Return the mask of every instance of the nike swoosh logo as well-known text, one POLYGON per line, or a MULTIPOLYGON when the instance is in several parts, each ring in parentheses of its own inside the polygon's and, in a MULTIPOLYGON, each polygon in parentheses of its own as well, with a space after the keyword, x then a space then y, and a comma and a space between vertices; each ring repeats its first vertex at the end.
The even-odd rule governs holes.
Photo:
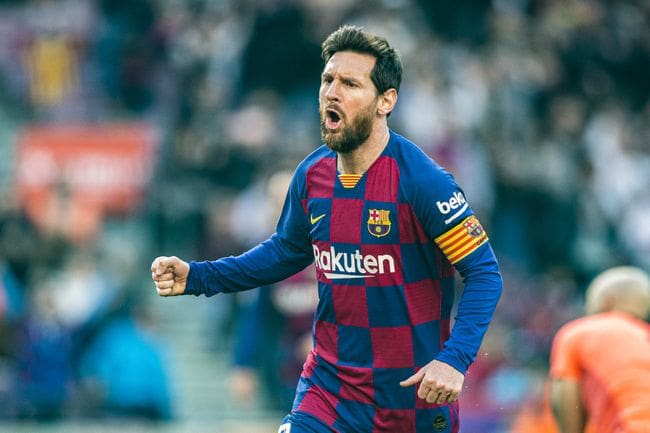
POLYGON ((315 224, 327 215, 325 213, 316 217, 313 217, 313 213, 311 216, 310 214, 310 221, 313 226, 315 224))

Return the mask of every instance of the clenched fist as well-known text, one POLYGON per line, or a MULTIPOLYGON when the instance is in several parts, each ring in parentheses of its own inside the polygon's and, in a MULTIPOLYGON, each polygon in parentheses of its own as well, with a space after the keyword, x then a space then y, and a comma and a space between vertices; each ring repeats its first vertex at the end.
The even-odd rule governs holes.
POLYGON ((174 256, 168 257, 162 256, 157 258, 153 261, 151 266, 152 278, 155 284, 157 291, 160 296, 176 296, 184 293, 190 268, 188 263, 174 256))

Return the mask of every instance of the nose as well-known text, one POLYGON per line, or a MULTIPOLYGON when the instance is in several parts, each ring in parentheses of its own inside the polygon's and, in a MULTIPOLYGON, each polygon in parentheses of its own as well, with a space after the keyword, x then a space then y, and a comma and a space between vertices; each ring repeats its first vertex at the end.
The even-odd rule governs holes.
POLYGON ((325 98, 329 101, 340 101, 339 96, 338 87, 336 83, 336 81, 332 81, 332 82, 325 84, 324 93, 325 98))

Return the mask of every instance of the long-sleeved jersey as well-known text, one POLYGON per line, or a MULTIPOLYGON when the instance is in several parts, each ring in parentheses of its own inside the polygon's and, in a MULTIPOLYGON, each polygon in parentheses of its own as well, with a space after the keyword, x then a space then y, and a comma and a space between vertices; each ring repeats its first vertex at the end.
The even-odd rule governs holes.
POLYGON ((453 177, 407 139, 391 131, 387 147, 356 184, 344 186, 337 170, 336 153, 323 146, 314 151, 296 168, 275 234, 253 249, 239 256, 204 262, 192 262, 185 294, 210 295, 249 289, 281 280, 314 263, 317 271, 319 299, 313 326, 314 348, 305 363, 296 394, 293 410, 296 416, 338 432, 436 432, 454 432, 458 430, 458 404, 431 405, 417 397, 417 387, 403 388, 398 384, 434 359, 447 363, 463 373, 474 360, 501 293, 502 284, 497 263, 485 232, 453 177), (450 330, 450 316, 454 299, 455 268, 462 275, 465 283, 452 334, 450 330))

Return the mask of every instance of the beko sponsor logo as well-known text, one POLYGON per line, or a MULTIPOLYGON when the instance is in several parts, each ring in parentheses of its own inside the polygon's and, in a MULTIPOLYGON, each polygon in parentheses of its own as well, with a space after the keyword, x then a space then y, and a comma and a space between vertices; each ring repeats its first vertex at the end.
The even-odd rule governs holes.
POLYGON ((445 220, 445 224, 448 224, 463 214, 468 207, 466 200, 462 193, 456 190, 448 201, 436 201, 436 205, 438 209, 443 215, 447 215, 454 211, 456 212, 445 220))

